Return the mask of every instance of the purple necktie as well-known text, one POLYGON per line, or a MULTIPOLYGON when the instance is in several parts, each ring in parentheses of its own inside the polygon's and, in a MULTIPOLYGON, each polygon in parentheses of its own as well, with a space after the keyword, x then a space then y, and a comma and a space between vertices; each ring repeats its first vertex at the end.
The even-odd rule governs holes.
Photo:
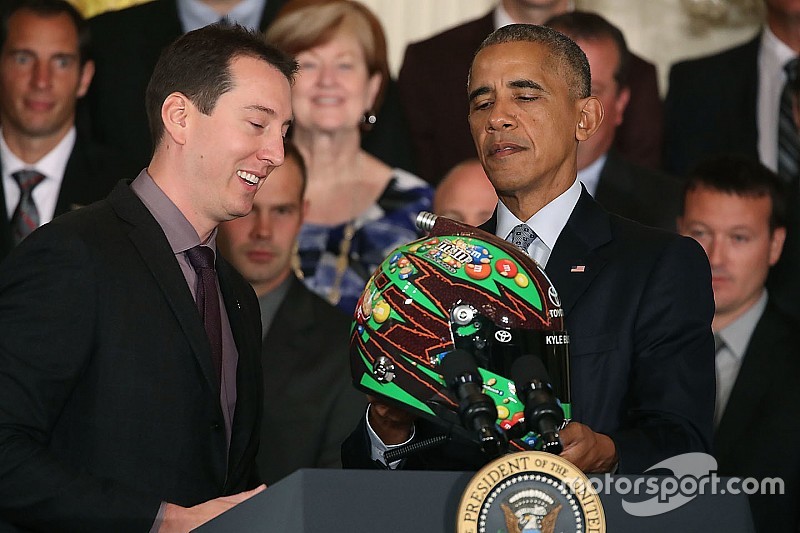
POLYGON ((33 200, 32 193, 34 188, 45 179, 45 176, 34 170, 22 170, 12 174, 20 189, 20 197, 19 202, 13 214, 11 221, 14 243, 18 244, 34 230, 39 226, 40 220, 38 210, 33 200))
POLYGON ((222 340, 219 296, 216 272, 214 266, 214 253, 212 249, 206 246, 198 245, 186 251, 187 257, 197 274, 196 303, 201 316, 211 345, 212 361, 216 375, 218 386, 221 380, 222 364, 222 340))

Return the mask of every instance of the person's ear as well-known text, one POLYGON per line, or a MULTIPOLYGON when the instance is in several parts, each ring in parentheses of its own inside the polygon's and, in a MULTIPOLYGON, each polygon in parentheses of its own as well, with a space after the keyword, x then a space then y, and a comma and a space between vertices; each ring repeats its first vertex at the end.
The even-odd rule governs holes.
POLYGON ((614 104, 616 108, 616 126, 619 126, 623 120, 623 116, 629 102, 630 98, 630 90, 628 87, 624 87, 620 89, 614 100, 614 104))
POLYGON ((164 100, 161 110, 161 117, 164 127, 166 133, 175 143, 180 145, 185 144, 187 133, 187 120, 192 104, 185 95, 179 92, 173 92, 164 100))
POLYGON ((777 263, 781 256, 786 236, 786 227, 777 227, 772 232, 769 249, 769 267, 773 266, 777 263))
POLYGON ((81 67, 79 81, 76 94, 79 99, 85 96, 89 88, 95 72, 95 63, 91 60, 87 60, 85 64, 81 67))
POLYGON ((603 119, 604 113, 602 104, 598 98, 590 95, 589 97, 578 100, 579 110, 579 120, 576 126, 575 136, 578 141, 584 141, 591 137, 597 130, 603 119))

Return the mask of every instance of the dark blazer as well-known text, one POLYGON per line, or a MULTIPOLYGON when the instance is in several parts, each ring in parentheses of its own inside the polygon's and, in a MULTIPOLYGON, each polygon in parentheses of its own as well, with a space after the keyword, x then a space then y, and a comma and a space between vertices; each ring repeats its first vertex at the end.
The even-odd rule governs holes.
MULTIPOLYGON (((184 33, 178 14, 175 0, 155 0, 119 10, 103 13, 89 20, 92 37, 92 55, 96 65, 96 72, 85 100, 94 136, 102 142, 123 150, 142 167, 146 166, 152 154, 152 144, 144 105, 145 91, 151 75, 162 49, 184 33)), ((267 0, 259 28, 264 30, 286 0, 267 0)))
MULTIPOLYGON (((79 129, 75 144, 66 166, 54 214, 56 216, 105 198, 117 182, 114 176, 135 174, 142 168, 135 168, 116 152, 100 146, 92 141, 79 129)), ((0 221, 0 262, 7 255, 13 246, 12 230, 5 206, 5 188, 0 184, 0 205, 3 211, 0 221)))
MULTIPOLYGON (((475 157, 476 151, 468 126, 467 77, 475 51, 484 39, 494 30, 492 10, 487 15, 455 27, 423 41, 411 44, 407 47, 398 79, 401 102, 406 114, 415 155, 418 176, 436 185, 452 167, 463 160, 475 157)), ((630 78, 631 98, 622 123, 616 132, 617 145, 630 160, 650 166, 658 166, 661 152, 662 106, 658 90, 655 66, 632 54, 630 78)))
POLYGON ((673 175, 683 176, 695 165, 709 156, 725 153, 739 153, 758 159, 756 109, 758 77, 757 60, 761 35, 748 42, 713 55, 677 63, 670 68, 668 93, 665 102, 664 143, 664 168, 673 175))
POLYGON ((649 226, 675 231, 676 227, 676 219, 681 209, 682 186, 680 181, 666 174, 630 163, 618 154, 615 150, 610 150, 601 172, 597 188, 594 197, 607 211, 649 226))
POLYGON ((366 409, 366 397, 352 386, 350 373, 349 346, 351 318, 306 288, 301 281, 293 277, 288 291, 265 337, 262 352, 262 364, 264 371, 264 414, 257 462, 261 479, 270 485, 300 468, 322 468, 341 467, 340 450, 342 443, 366 409))
MULTIPOLYGON (((606 212, 584 190, 553 250, 545 270, 558 292, 570 337, 570 354, 573 419, 613 438, 619 454, 619 473, 628 474, 641 473, 663 459, 685 452, 710 452, 715 392, 714 348, 710 325, 714 311, 710 269, 705 253, 696 241, 670 232, 648 228, 606 212), (586 267, 582 273, 571 271, 577 264, 586 267)), ((369 454, 362 423, 343 447, 344 466, 365 467, 364 454, 369 454)), ((475 462, 462 463, 460 458, 446 467, 476 468, 475 462)), ((480 228, 495 233, 496 215, 480 228)), ((425 461, 419 456, 412 461, 425 461)))
POLYGON ((758 532, 797 531, 800 524, 800 421, 797 414, 800 409, 800 388, 797 383, 797 377, 800 373, 800 322, 783 313, 770 300, 752 335, 725 411, 715 434, 715 451, 720 475, 729 476, 752 477, 759 479, 781 477, 785 484, 785 495, 754 495, 750 497, 754 521, 758 532))
POLYGON ((148 531, 163 500, 187 507, 251 487, 255 480, 255 464, 262 404, 259 307, 253 289, 219 256, 217 262, 218 278, 239 355, 237 373, 237 403, 228 453, 218 387, 213 376, 210 345, 192 295, 163 231, 126 182, 120 182, 107 199, 62 216, 34 232, 0 264, 0 414, 0 527, 4 519, 25 528, 50 531, 148 531))
MULTIPOLYGON (((729 153, 742 154, 758 160, 757 104, 758 84, 758 57, 761 34, 746 43, 710 56, 675 64, 670 71, 669 90, 665 106, 665 144, 664 161, 666 169, 676 175, 685 175, 698 163, 707 157, 729 153)), ((796 318, 800 319, 800 278, 796 275, 800 267, 800 216, 797 209, 789 209, 786 244, 780 261, 771 271, 768 283, 772 298, 796 318)), ((788 205, 797 205, 799 192, 794 190, 788 205)))

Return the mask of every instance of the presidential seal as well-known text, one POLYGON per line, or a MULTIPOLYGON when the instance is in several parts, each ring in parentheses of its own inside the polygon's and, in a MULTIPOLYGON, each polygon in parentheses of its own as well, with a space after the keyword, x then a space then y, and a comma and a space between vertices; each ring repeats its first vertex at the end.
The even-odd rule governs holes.
POLYGON ((509 454, 494 460, 477 472, 465 489, 459 505, 456 526, 457 533, 550 533, 557 532, 606 533, 605 516, 600 499, 587 478, 576 466, 556 455, 535 451, 509 454))

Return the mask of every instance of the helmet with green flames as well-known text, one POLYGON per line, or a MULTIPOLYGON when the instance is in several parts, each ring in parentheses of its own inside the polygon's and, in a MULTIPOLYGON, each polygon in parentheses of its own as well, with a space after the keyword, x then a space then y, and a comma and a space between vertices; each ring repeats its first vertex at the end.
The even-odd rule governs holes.
POLYGON ((510 435, 512 449, 536 448, 536 435, 521 432, 524 407, 517 398, 515 386, 509 377, 509 370, 516 357, 533 354, 543 361, 566 416, 571 416, 569 403, 568 336, 564 329, 563 314, 557 292, 541 268, 517 247, 481 230, 446 219, 431 217, 428 221, 429 236, 396 248, 378 267, 368 282, 355 310, 350 349, 353 381, 362 391, 449 426, 457 422, 458 403, 448 389, 439 368, 441 362, 453 349, 463 349, 474 356, 483 382, 483 392, 493 400, 497 408, 497 425, 510 435))

